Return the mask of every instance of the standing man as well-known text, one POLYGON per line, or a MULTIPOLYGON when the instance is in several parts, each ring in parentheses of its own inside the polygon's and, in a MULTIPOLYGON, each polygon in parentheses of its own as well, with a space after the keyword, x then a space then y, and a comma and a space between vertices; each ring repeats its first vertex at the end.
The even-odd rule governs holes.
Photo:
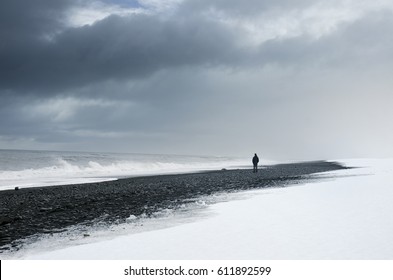
POLYGON ((257 171, 257 170, 259 159, 256 153, 255 154, 253 158, 252 157, 253 169, 253 173, 256 173, 257 171))

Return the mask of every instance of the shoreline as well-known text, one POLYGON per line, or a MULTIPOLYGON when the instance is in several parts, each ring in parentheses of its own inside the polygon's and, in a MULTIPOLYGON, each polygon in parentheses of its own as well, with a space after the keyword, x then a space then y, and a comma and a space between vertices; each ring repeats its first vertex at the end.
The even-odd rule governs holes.
POLYGON ((108 223, 123 221, 132 215, 136 216, 145 215, 149 216, 160 209, 175 208, 190 199, 221 192, 228 192, 273 187, 282 187, 301 182, 313 178, 308 175, 347 168, 337 163, 322 161, 316 161, 266 166, 257 173, 252 173, 252 170, 248 169, 205 171, 190 173, 134 177, 96 183, 65 185, 45 187, 23 188, 17 191, 13 190, 0 191, 0 253, 24 244, 17 240, 36 234, 49 234, 58 232, 67 227, 79 224, 92 225, 98 220, 108 223))

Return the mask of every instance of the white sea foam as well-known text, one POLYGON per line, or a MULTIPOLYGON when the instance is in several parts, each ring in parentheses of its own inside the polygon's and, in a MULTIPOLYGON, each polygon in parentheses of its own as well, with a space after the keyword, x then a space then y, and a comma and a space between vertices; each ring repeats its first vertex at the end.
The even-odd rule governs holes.
POLYGON ((178 173, 226 168, 237 168, 245 165, 249 162, 235 158, 221 157, 172 156, 168 155, 113 154, 107 153, 81 153, 59 152, 13 151, 3 151, 0 151, 0 190, 11 189, 15 187, 29 187, 104 181, 133 176, 178 173))

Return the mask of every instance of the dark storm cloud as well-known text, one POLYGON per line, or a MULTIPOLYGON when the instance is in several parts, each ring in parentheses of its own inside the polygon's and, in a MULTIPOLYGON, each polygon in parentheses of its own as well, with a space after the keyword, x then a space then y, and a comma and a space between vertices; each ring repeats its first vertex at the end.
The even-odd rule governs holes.
POLYGON ((0 35, 2 39, 2 47, 6 46, 11 43, 16 43, 20 41, 28 43, 28 40, 36 40, 40 35, 44 35, 55 31, 62 26, 61 20, 64 16, 64 12, 77 2, 74 0, 59 0, 55 1, 49 0, 36 0, 32 1, 16 0, 2 0, 0 4, 0 35))
POLYGON ((246 40, 240 29, 226 25, 203 15, 213 7, 228 16, 233 10, 246 17, 249 12, 259 13, 277 7, 284 9, 298 8, 312 2, 305 0, 295 4, 291 1, 249 1, 246 5, 237 1, 186 1, 181 4, 176 14, 170 17, 161 17, 150 14, 131 15, 126 17, 111 16, 93 24, 74 28, 64 25, 65 12, 79 3, 78 1, 42 1, 2 1, 0 5, 0 94, 16 94, 33 93, 39 95, 55 95, 69 93, 75 89, 106 81, 124 81, 132 79, 142 79, 160 70, 181 67, 213 67, 222 66, 236 69, 245 66, 262 66, 269 63, 290 64, 325 61, 344 50, 346 56, 348 48, 358 49, 357 42, 360 47, 379 40, 380 35, 377 30, 383 22, 375 22, 375 29, 356 30, 347 38, 337 33, 317 39, 303 34, 293 37, 272 39, 264 42, 256 49, 250 48, 242 41, 246 40), (365 42, 370 35, 377 38, 365 42), (363 36, 362 40, 352 36, 363 36))
MULTIPOLYGON (((0 66, 0 88, 13 90, 46 93, 60 92, 67 89, 105 80, 137 78, 153 73, 158 70, 178 66, 207 64, 212 65, 236 59, 235 38, 233 32, 223 26, 207 21, 163 19, 149 15, 135 15, 127 17, 111 16, 92 25, 75 28, 66 28, 56 19, 66 4, 54 6, 41 1, 45 9, 33 5, 23 6, 23 15, 26 19, 16 23, 9 19, 2 22, 1 40, 3 43, 0 52, 0 58, 2 62, 0 66)), ((7 8, 5 3, 1 3, 7 9, 0 9, 10 18, 18 16, 17 6, 13 3, 7 8)))
POLYGON ((118 81, 133 79, 143 79, 159 70, 180 67, 206 66, 211 67, 222 66, 235 68, 254 65, 261 66, 267 63, 291 63, 295 60, 302 61, 325 56, 320 52, 327 48, 315 40, 311 40, 305 36, 298 36, 294 38, 274 39, 264 43, 256 50, 243 45, 245 39, 241 29, 224 24, 203 15, 212 7, 229 15, 235 10, 244 17, 250 12, 258 13, 277 7, 288 9, 308 4, 306 0, 294 5, 292 1, 249 1, 247 5, 234 1, 186 1, 180 5, 176 14, 170 17, 160 17, 150 14, 131 15, 126 17, 111 16, 93 24, 74 28, 64 25, 65 12, 78 5, 79 1, 45 1, 28 1, 25 5, 20 1, 2 1, 1 8, 2 17, 0 38, 1 42, 0 53, 0 93, 4 94, 6 89, 16 94, 56 95, 96 83, 113 80, 118 81))
POLYGON ((14 0, 5 0, 0 2, 0 85, 1 89, 13 89, 14 85, 23 84, 31 73, 26 69, 31 67, 30 65, 36 63, 38 54, 44 51, 45 41, 45 36, 50 36, 62 29, 65 12, 76 1, 61 0, 57 1, 45 0, 32 1, 14 0))

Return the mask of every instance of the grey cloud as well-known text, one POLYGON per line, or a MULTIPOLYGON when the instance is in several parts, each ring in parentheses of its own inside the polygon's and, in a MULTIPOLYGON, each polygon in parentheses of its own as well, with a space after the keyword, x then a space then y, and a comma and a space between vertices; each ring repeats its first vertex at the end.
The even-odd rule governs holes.
POLYGON ((212 10, 212 9, 221 12, 223 12, 229 16, 235 16, 248 17, 262 14, 266 12, 279 9, 279 10, 298 9, 317 3, 319 1, 311 0, 300 0, 296 1, 290 0, 283 0, 279 1, 275 0, 266 0, 262 1, 258 0, 249 0, 246 2, 242 1, 230 0, 217 0, 213 1, 209 0, 200 0, 196 1, 190 0, 185 0, 180 6, 181 10, 191 14, 208 12, 212 10))
POLYGON ((46 41, 45 37, 50 36, 64 28, 62 21, 64 18, 66 10, 73 5, 76 1, 72 1, 61 0, 57 1, 45 0, 32 1, 12 0, 5 0, 0 2, 0 85, 1 89, 13 89, 14 85, 23 84, 30 74, 24 69, 28 68, 37 61, 36 55, 43 52, 46 41))
POLYGON ((72 2, 65 1, 54 4, 50 1, 41 1, 35 6, 29 3, 23 10, 25 20, 16 20, 19 29, 12 29, 13 23, 10 15, 18 13, 16 4, 7 1, 1 4, 8 8, 8 18, 2 26, 8 31, 0 33, 4 42, 0 51, 0 93, 6 89, 13 90, 15 94, 28 92, 39 95, 58 95, 94 83, 112 80, 119 81, 133 79, 143 79, 159 70, 177 67, 236 67, 262 66, 266 63, 285 61, 289 63, 294 60, 311 60, 317 58, 326 47, 318 41, 312 41, 304 37, 280 40, 272 40, 260 46, 259 52, 241 46, 243 38, 240 30, 229 27, 217 21, 210 20, 202 16, 191 16, 194 4, 206 11, 212 5, 224 11, 232 9, 246 15, 245 9, 256 11, 263 7, 268 8, 279 6, 288 8, 293 5, 292 1, 253 1, 246 5, 231 1, 186 1, 174 16, 169 18, 162 18, 152 15, 135 15, 127 17, 112 16, 92 25, 75 28, 67 28, 61 24, 61 16, 66 8, 70 7, 72 2), (41 35, 53 32, 58 29, 62 29, 57 33, 53 33, 51 39, 43 39, 41 35), (24 38, 21 42, 12 38, 24 38))
MULTIPOLYGON (((3 62, 0 67, 0 86, 4 89, 13 89, 45 92, 62 91, 70 88, 83 86, 90 83, 113 79, 117 80, 143 77, 161 69, 185 65, 212 65, 235 59, 237 54, 234 47, 235 37, 231 31, 223 26, 206 21, 180 21, 170 19, 164 20, 148 15, 135 15, 128 17, 111 16, 91 26, 65 29, 50 40, 33 43, 36 38, 32 38, 32 44, 28 41, 13 46, 5 44, 0 52, 0 58, 3 62)), ((3 34, 3 40, 10 39, 3 34)))
POLYGON ((27 1, 19 0, 2 0, 0 6, 0 35, 2 39, 7 38, 7 40, 3 41, 2 45, 15 41, 26 39, 36 39, 35 37, 56 31, 61 26, 66 10, 77 2, 76 0, 56 0, 58 1, 44 0, 27 1))
POLYGON ((246 4, 236 1, 185 1, 174 16, 169 18, 162 18, 152 15, 135 15, 127 17, 112 16, 90 26, 75 28, 68 28, 62 25, 61 20, 64 11, 78 1, 42 1, 32 4, 30 0, 24 5, 18 1, 2 1, 0 38, 3 42, 0 46, 0 93, 4 94, 5 90, 11 91, 15 94, 28 92, 39 95, 59 95, 92 84, 110 80, 119 81, 142 79, 158 71, 178 67, 228 67, 236 68, 262 66, 268 63, 287 64, 334 60, 344 50, 343 55, 354 54, 349 48, 360 50, 372 42, 376 44, 381 38, 390 37, 380 33, 380 26, 385 24, 387 29, 391 24, 385 17, 381 20, 371 23, 371 27, 356 22, 340 28, 344 30, 316 40, 305 35, 287 39, 276 39, 263 43, 257 51, 240 46, 243 38, 239 30, 231 28, 217 21, 210 20, 201 16, 189 16, 196 5, 201 10, 207 11, 211 5, 222 11, 234 10, 247 17, 247 11, 257 11, 276 7, 289 8, 309 4, 310 0, 295 4, 291 1, 251 1, 246 4), (361 32, 351 32, 352 26, 365 29, 361 32), (43 39, 42 36, 53 32, 51 39, 43 39), (359 34, 362 38, 354 38, 352 33, 359 34), (376 36, 372 39, 364 39, 370 36, 376 36))
POLYGON ((352 22, 341 24, 337 30, 319 38, 313 38, 305 34, 291 38, 270 40, 260 45, 257 55, 259 58, 258 62, 262 65, 273 64, 295 67, 306 68, 311 66, 334 70, 343 67, 356 69, 360 66, 377 67, 384 64, 389 64, 393 62, 391 59, 393 50, 393 21, 392 12, 374 12, 352 22))

